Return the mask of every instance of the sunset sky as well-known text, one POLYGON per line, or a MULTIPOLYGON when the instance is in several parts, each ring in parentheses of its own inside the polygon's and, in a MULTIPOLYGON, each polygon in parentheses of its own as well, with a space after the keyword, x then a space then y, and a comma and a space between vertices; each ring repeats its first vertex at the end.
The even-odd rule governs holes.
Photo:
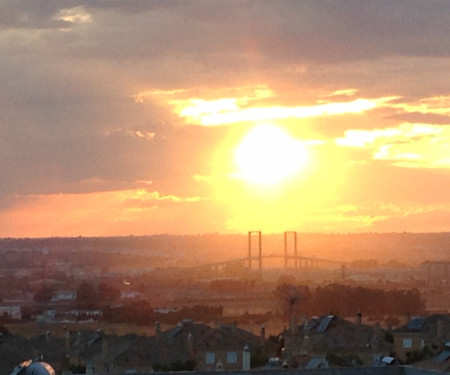
POLYGON ((207 0, 178 1, 114 0, 0 0, 0 237, 94 236, 158 234, 241 233, 256 229, 268 233, 288 231, 311 232, 429 232, 450 231, 450 6, 449 0, 324 0, 297 1, 207 0))

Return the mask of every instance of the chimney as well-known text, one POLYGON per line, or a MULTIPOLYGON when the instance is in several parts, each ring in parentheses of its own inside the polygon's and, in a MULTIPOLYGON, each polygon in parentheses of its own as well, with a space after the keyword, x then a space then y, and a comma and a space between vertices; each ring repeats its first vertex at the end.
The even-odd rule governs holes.
POLYGON ((444 320, 441 318, 440 317, 437 321, 437 340, 440 345, 443 344, 445 344, 445 327, 444 320))
POLYGON ((81 345, 81 332, 79 331, 78 330, 75 343, 75 347, 78 349, 80 349, 81 345))
POLYGON ((101 353, 103 361, 106 362, 109 352, 109 342, 107 337, 102 330, 100 333, 102 345, 102 351, 101 353))
POLYGON ((160 323, 161 322, 157 321, 155 323, 155 335, 156 339, 158 339, 159 341, 161 334, 161 328, 160 323))
POLYGON ((71 332, 67 331, 65 333, 65 345, 66 353, 69 354, 71 350, 70 333, 71 332))
POLYGON ((411 321, 411 316, 409 312, 407 314, 406 312, 405 320, 405 324, 409 324, 411 321))
POLYGON ((380 346, 382 339, 383 335, 382 334, 382 330, 379 322, 376 322, 373 327, 373 335, 371 339, 371 343, 372 347, 375 351, 379 351, 380 350, 380 346))
POLYGON ((291 318, 290 327, 291 335, 296 335, 297 333, 298 325, 298 321, 296 316, 294 316, 291 318))
POLYGON ((357 312, 355 320, 355 324, 360 325, 362 324, 362 316, 361 312, 357 312))
POLYGON ((260 336, 262 340, 265 340, 266 330, 265 332, 265 327, 263 324, 261 327, 260 336))
POLYGON ((250 350, 247 344, 246 344, 243 349, 242 368, 242 370, 246 371, 250 370, 251 364, 251 359, 250 350))
POLYGON ((310 338, 311 328, 309 327, 304 327, 303 331, 304 333, 303 335, 305 339, 309 339, 310 338))
POLYGON ((306 355, 309 353, 310 349, 310 342, 309 329, 308 332, 309 333, 305 332, 305 334, 304 339, 301 345, 300 350, 300 354, 302 355, 306 355))
POLYGON ((236 336, 238 331, 237 322, 233 322, 235 323, 231 324, 231 330, 233 335, 236 336))
POLYGON ((193 336, 191 332, 189 332, 187 339, 187 351, 189 358, 193 358, 194 357, 193 342, 193 336))

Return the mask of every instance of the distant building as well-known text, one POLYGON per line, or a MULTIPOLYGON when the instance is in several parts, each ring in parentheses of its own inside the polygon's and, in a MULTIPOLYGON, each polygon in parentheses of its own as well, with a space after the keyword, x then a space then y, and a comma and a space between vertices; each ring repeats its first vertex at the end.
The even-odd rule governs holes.
POLYGON ((69 310, 65 308, 59 307, 57 308, 44 310, 43 313, 37 316, 36 320, 40 322, 57 323, 78 323, 89 322, 102 319, 103 314, 102 310, 96 309, 71 309, 69 310))
POLYGON ((422 275, 427 282, 432 285, 439 286, 444 286, 450 284, 450 262, 442 261, 427 261, 421 264, 421 269, 422 275))
POLYGON ((10 291, 6 293, 3 297, 3 299, 2 303, 5 305, 14 305, 27 306, 32 305, 35 303, 33 298, 33 294, 30 292, 24 292, 16 290, 14 291, 10 291))
POLYGON ((6 305, 1 305, 0 308, 0 316, 2 316, 6 314, 12 319, 16 320, 20 320, 22 319, 21 306, 19 305, 10 305, 4 306, 6 305))
POLYGON ((61 303, 68 303, 76 301, 77 295, 76 291, 59 291, 52 296, 50 302, 61 303))
POLYGON ((121 292, 120 297, 121 299, 128 300, 132 300, 137 301, 145 298, 144 294, 142 292, 136 291, 123 291, 125 292, 121 292))

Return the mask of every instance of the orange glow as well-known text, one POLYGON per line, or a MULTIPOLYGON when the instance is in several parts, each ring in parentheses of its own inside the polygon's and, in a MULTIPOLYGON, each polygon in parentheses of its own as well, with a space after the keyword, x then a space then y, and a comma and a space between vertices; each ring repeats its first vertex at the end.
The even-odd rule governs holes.
POLYGON ((271 233, 289 230, 337 230, 344 221, 347 228, 356 225, 347 214, 349 207, 337 207, 335 203, 340 195, 347 177, 346 170, 340 167, 343 162, 343 148, 325 142, 305 141, 296 139, 283 129, 273 125, 258 125, 243 133, 241 127, 234 127, 232 133, 217 150, 212 159, 212 173, 207 176, 196 176, 196 179, 204 181, 214 188, 213 201, 219 202, 224 207, 225 225, 226 230, 233 232, 253 229, 271 233))
MULTIPOLYGON (((128 190, 107 191, 91 193, 34 195, 6 210, 0 213, 1 230, 0 235, 21 236, 25 233, 31 237, 43 237, 59 235, 63 233, 68 236, 82 236, 144 234, 151 233, 155 228, 157 232, 168 232, 172 220, 179 220, 186 216, 186 211, 190 211, 191 205, 203 205, 202 199, 198 197, 180 197, 172 195, 163 195, 158 192, 145 189, 126 189, 128 190)), ((181 229, 192 230, 187 225, 181 229)))
POLYGON ((292 138, 282 130, 274 126, 266 125, 261 125, 252 129, 245 137, 235 150, 235 157, 236 163, 239 169, 237 176, 251 182, 263 184, 275 184, 299 171, 305 164, 307 160, 307 153, 305 147, 301 142, 292 138))

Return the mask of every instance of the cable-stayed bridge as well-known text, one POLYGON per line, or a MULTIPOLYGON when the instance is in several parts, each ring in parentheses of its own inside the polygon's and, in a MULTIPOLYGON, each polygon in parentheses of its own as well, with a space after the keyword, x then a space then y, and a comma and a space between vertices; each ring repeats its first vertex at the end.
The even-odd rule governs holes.
POLYGON ((303 256, 298 254, 297 241, 297 233, 293 231, 284 232, 284 251, 280 253, 276 253, 264 254, 263 251, 261 231, 250 231, 248 234, 248 249, 247 256, 245 257, 199 265, 189 268, 193 271, 209 271, 209 273, 220 273, 229 270, 256 271, 261 271, 267 263, 272 263, 275 261, 282 262, 285 269, 311 270, 312 269, 341 269, 345 267, 345 262, 321 258, 303 256))

